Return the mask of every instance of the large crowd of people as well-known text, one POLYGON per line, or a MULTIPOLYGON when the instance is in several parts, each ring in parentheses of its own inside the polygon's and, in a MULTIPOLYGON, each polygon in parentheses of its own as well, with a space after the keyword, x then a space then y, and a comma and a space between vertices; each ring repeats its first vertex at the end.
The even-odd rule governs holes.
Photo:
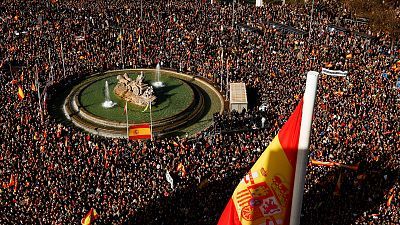
POLYGON ((28 1, 4 0, 0 3, 0 143, 1 147, 0 156, 0 224, 78 224, 91 207, 100 215, 95 224, 215 224, 239 180, 254 163, 285 122, 298 103, 304 90, 306 72, 311 70, 320 71, 322 67, 349 71, 347 77, 320 76, 311 135, 310 158, 345 166, 320 166, 310 163, 307 172, 301 222, 305 224, 400 224, 400 139, 399 108, 400 90, 396 85, 400 69, 400 49, 388 33, 372 33, 367 24, 353 22, 350 11, 335 1, 315 1, 314 16, 310 27, 310 5, 272 4, 262 7, 245 4, 211 3, 207 1, 123 1, 73 0, 28 1), (124 68, 154 68, 158 62, 164 68, 204 77, 226 94, 227 80, 245 82, 247 87, 256 91, 256 102, 248 111, 216 114, 211 127, 191 137, 166 137, 153 140, 133 141, 106 138, 84 132, 72 126, 57 121, 45 103, 76 81, 96 72, 124 68), (174 189, 166 180, 165 171, 169 171, 174 180, 174 189), (26 96, 20 100, 17 95, 20 86, 26 96), (43 92, 38 98, 37 87, 43 92))

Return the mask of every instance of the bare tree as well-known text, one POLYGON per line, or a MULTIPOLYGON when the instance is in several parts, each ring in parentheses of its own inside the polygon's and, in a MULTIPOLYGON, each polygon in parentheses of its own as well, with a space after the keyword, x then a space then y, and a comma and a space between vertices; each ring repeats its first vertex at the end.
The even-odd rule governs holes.
POLYGON ((390 33, 392 40, 392 51, 395 42, 400 35, 400 2, 397 0, 344 0, 346 6, 350 8, 357 16, 364 17, 369 19, 369 24, 374 32, 381 32, 390 33))

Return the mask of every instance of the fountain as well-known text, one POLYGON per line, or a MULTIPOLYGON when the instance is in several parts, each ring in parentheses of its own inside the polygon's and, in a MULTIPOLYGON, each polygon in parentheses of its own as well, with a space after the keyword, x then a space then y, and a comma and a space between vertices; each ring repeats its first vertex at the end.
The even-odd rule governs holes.
POLYGON ((105 100, 102 104, 103 107, 106 108, 111 108, 115 106, 116 104, 116 103, 110 100, 110 96, 109 91, 108 81, 106 81, 105 84, 105 100))
POLYGON ((164 86, 163 82, 160 81, 160 67, 159 62, 156 67, 156 81, 152 83, 152 86, 156 88, 162 87, 164 86))

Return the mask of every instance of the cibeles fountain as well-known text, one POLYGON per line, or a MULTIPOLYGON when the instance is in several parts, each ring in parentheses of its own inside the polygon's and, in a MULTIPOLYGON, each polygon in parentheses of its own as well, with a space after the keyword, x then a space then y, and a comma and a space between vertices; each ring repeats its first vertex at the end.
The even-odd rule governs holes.
POLYGON ((143 72, 134 80, 128 77, 127 73, 117 76, 118 82, 114 89, 114 93, 118 96, 133 104, 141 106, 145 106, 149 104, 153 104, 156 98, 154 95, 153 87, 148 85, 143 82, 144 78, 143 73, 143 72))
POLYGON ((106 108, 110 108, 114 107, 117 103, 113 102, 112 100, 111 102, 109 91, 108 81, 105 81, 105 91, 104 89, 105 96, 105 100, 102 104, 103 107, 106 108))

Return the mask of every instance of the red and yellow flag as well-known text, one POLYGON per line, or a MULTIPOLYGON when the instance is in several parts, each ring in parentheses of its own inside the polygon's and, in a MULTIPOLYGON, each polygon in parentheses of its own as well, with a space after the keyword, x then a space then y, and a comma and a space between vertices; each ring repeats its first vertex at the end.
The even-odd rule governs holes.
POLYGON ((19 85, 18 88, 18 98, 21 100, 25 97, 22 87, 19 85))
POLYGON ((389 207, 390 206, 393 199, 395 195, 394 187, 388 192, 391 193, 387 201, 386 206, 389 207))
POLYGON ((34 83, 32 81, 31 86, 31 90, 35 92, 36 91, 36 87, 34 83))
POLYGON ((7 188, 11 187, 15 185, 15 175, 13 174, 11 174, 10 179, 8 183, 3 183, 3 188, 7 188))
POLYGON ((332 167, 336 165, 334 162, 328 162, 320 161, 312 159, 311 160, 312 165, 323 166, 332 167))
POLYGON ((83 225, 90 225, 94 220, 98 218, 99 215, 98 214, 95 209, 91 208, 89 212, 86 214, 84 218, 82 218, 81 223, 83 225))
POLYGON ((15 176, 14 189, 13 188, 14 194, 18 189, 18 176, 15 176))
POLYGON ((186 175, 186 171, 185 166, 181 163, 179 163, 177 167, 177 171, 180 171, 183 177, 187 176, 186 175))
POLYGON ((133 125, 129 127, 129 140, 146 139, 150 139, 151 137, 151 135, 150 124, 139 124, 137 125, 133 125))
POLYGON ((239 225, 280 224, 284 225, 289 224, 293 187, 297 156, 302 114, 303 100, 302 100, 281 130, 253 166, 244 178, 240 181, 221 216, 217 225, 239 225))

